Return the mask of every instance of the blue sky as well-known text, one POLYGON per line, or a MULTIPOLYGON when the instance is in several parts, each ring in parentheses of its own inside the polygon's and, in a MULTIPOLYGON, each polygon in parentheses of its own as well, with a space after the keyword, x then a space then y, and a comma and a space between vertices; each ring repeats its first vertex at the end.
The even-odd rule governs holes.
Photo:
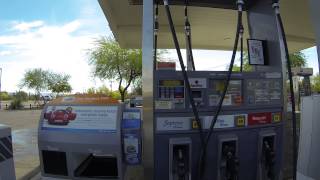
POLYGON ((91 77, 91 70, 88 64, 86 50, 92 47, 94 40, 101 36, 107 35, 111 35, 108 24, 98 3, 96 0, 30 0, 26 1, 22 0, 0 0, 0 65, 3 69, 2 84, 2 90, 12 92, 19 90, 17 86, 22 78, 24 73, 27 69, 38 68, 48 69, 60 73, 70 74, 72 78, 70 82, 73 86, 74 92, 82 92, 92 86, 99 86, 103 83, 91 77))
MULTIPOLYGON (((0 67, 3 68, 2 85, 2 91, 6 91, 13 92, 18 90, 17 86, 22 78, 25 71, 34 68, 41 68, 51 70, 58 73, 63 73, 71 75, 70 82, 73 88, 73 92, 83 92, 87 89, 94 86, 97 87, 103 84, 109 86, 111 83, 105 82, 92 78, 87 56, 86 50, 93 47, 93 43, 95 39, 101 36, 110 36, 111 34, 108 24, 100 7, 97 0, 0 0, 0 67)), ((195 50, 194 55, 198 70, 225 70, 230 59, 231 53, 227 51, 215 51, 195 50), (214 56, 215 61, 211 61, 214 56)), ((315 48, 311 48, 304 51, 308 59, 309 66, 313 67, 317 67, 317 60, 315 48)), ((175 52, 170 50, 169 58, 173 59, 177 59, 175 52)))

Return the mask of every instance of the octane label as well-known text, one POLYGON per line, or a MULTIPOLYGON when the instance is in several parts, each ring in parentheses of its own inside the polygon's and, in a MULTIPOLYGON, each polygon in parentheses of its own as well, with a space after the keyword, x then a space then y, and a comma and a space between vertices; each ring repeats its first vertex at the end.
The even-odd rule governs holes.
POLYGON ((270 112, 266 113, 252 113, 248 115, 248 125, 257 125, 270 124, 272 121, 272 116, 270 112))
POLYGON ((273 113, 272 116, 272 121, 275 123, 281 122, 281 115, 283 114, 279 113, 273 113))
POLYGON ((246 116, 244 115, 238 115, 240 116, 235 116, 235 123, 237 127, 244 127, 246 124, 246 116))

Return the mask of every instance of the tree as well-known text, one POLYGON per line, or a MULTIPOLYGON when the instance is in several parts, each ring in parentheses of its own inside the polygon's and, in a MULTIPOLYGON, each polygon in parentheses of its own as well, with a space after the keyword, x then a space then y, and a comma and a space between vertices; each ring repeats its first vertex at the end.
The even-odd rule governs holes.
POLYGON ((312 78, 312 91, 318 93, 320 93, 320 75, 318 74, 312 78))
POLYGON ((92 87, 86 90, 86 93, 89 94, 98 94, 102 95, 102 94, 113 98, 115 99, 119 99, 117 100, 121 99, 121 95, 120 95, 119 91, 112 91, 108 88, 106 86, 102 86, 98 88, 96 88, 92 87))
POLYGON ((89 63, 93 68, 93 75, 103 80, 107 79, 112 80, 117 80, 119 85, 118 86, 118 90, 121 96, 121 101, 124 102, 125 96, 127 93, 129 87, 134 83, 136 79, 141 78, 142 72, 142 53, 141 49, 125 49, 121 48, 119 44, 112 38, 106 38, 102 37, 96 41, 94 48, 89 50, 89 63))
POLYGON ((0 92, 0 99, 4 101, 7 101, 12 99, 12 98, 9 94, 8 92, 4 91, 2 92, 0 92))
POLYGON ((52 73, 49 73, 47 78, 48 80, 48 90, 49 90, 54 93, 58 93, 56 94, 59 95, 59 93, 67 93, 72 91, 72 88, 70 84, 69 85, 69 80, 71 76, 69 75, 67 75, 55 73, 50 72, 52 73))
MULTIPOLYGON (((245 72, 249 72, 253 70, 252 66, 250 65, 249 64, 249 60, 248 55, 249 54, 245 53, 243 55, 243 71, 245 72)), ((234 72, 240 72, 240 66, 239 66, 236 64, 234 64, 233 69, 234 72)), ((228 66, 227 68, 229 68, 228 66)), ((240 59, 239 60, 240 62, 240 59)))
MULTIPOLYGON (((306 56, 301 52, 297 52, 295 53, 291 53, 289 56, 291 63, 292 67, 305 67, 307 64, 306 56)), ((249 58, 247 53, 244 53, 243 60, 243 71, 245 72, 252 71, 253 69, 251 65, 249 65, 249 58)), ((235 64, 233 68, 233 71, 238 72, 240 72, 240 66, 239 66, 235 64)))
POLYGON ((27 101, 28 99, 28 93, 27 93, 23 91, 19 91, 15 93, 14 97, 21 100, 22 101, 27 101))
POLYGON ((90 87, 92 88, 87 89, 86 92, 88 94, 96 94, 96 91, 94 87, 90 87))
POLYGON ((48 89, 47 88, 47 74, 50 72, 40 69, 42 68, 37 68, 35 69, 27 70, 19 86, 21 87, 19 88, 25 87, 35 90, 37 96, 36 97, 36 101, 39 101, 41 93, 41 91, 48 89))
POLYGON ((291 66, 294 67, 305 67, 307 64, 306 56, 301 52, 294 52, 296 53, 291 53, 289 56, 291 62, 291 66))
POLYGON ((20 84, 20 88, 26 87, 26 88, 35 90, 36 94, 35 102, 39 102, 41 94, 41 92, 45 90, 49 90, 54 93, 69 92, 73 89, 72 88, 68 81, 69 81, 70 77, 69 75, 60 74, 56 73, 46 70, 40 69, 42 68, 36 68, 38 69, 33 69, 29 70, 24 74, 24 78, 22 79, 20 84))
POLYGON ((142 96, 142 79, 140 78, 138 79, 133 83, 133 87, 132 91, 129 96, 131 97, 136 96, 142 96))

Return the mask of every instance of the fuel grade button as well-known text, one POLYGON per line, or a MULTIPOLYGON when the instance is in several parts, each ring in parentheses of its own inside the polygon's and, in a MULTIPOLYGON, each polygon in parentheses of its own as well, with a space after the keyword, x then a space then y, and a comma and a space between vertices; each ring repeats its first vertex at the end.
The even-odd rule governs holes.
POLYGON ((236 127, 244 127, 246 124, 246 116, 244 115, 237 115, 239 116, 235 116, 235 123, 236 127))

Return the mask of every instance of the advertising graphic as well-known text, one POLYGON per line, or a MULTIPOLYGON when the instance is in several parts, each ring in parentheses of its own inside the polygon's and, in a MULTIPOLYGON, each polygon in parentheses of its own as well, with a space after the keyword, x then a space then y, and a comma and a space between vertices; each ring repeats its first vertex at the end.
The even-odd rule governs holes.
POLYGON ((44 112, 42 128, 50 129, 51 128, 57 129, 58 128, 63 129, 86 130, 112 130, 112 131, 116 130, 117 123, 117 119, 118 107, 116 106, 78 106, 72 105, 74 106, 48 106, 45 113, 44 112))

